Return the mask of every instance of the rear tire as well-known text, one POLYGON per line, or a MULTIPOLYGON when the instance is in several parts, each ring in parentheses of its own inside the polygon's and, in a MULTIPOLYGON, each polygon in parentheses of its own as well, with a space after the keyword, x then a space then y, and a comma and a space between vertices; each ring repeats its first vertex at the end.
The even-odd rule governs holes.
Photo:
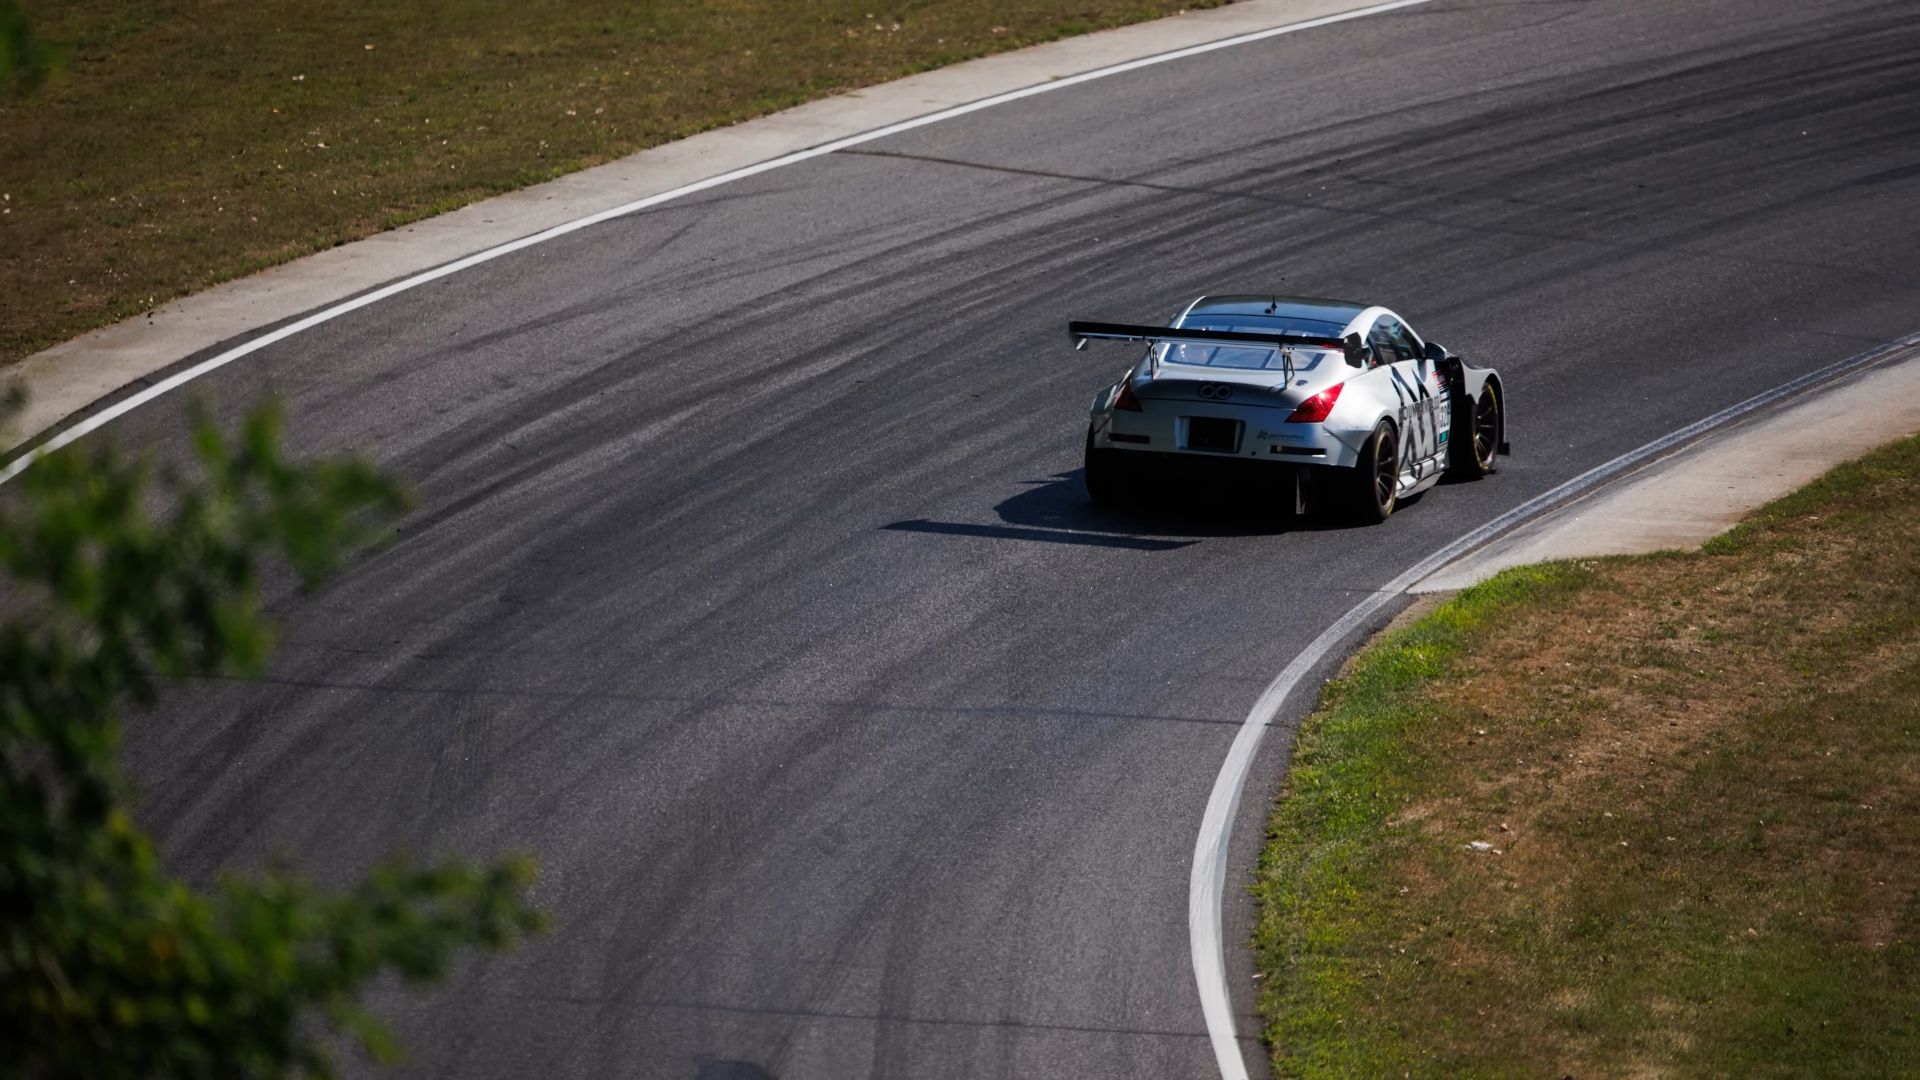
POLYGON ((1454 479, 1477 480, 1494 471, 1495 457, 1503 436, 1502 428, 1503 422, 1500 395, 1493 382, 1489 381, 1484 386, 1479 396, 1470 403, 1456 398, 1450 435, 1464 435, 1460 442, 1450 445, 1448 474, 1454 479), (1455 450, 1466 451, 1456 455, 1455 450))
POLYGON ((1123 508, 1132 502, 1134 494, 1131 489, 1134 470, 1118 459, 1124 452, 1096 448, 1093 429, 1089 428, 1086 439, 1083 478, 1088 495, 1094 504, 1107 508, 1123 508))
POLYGON ((1362 446, 1355 467, 1344 471, 1345 501, 1349 516, 1359 524, 1377 524, 1387 519, 1396 507, 1399 467, 1399 445, 1396 431, 1389 422, 1382 420, 1362 446))

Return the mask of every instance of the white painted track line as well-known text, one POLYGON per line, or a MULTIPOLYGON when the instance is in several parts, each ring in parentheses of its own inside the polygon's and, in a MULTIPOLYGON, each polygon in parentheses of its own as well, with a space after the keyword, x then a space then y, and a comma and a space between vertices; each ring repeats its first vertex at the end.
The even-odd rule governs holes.
MULTIPOLYGON (((1231 828, 1255 752, 1268 726, 1300 681, 1333 651, 1416 582, 1469 551, 1550 508, 1708 432, 1792 394, 1878 360, 1896 346, 1885 346, 1831 365, 1674 432, 1585 473, 1497 517, 1433 553, 1366 598, 1328 627, 1267 685, 1240 726, 1211 791, 1196 844, 1190 878, 1189 921, 1191 954, 1205 1023, 1223 1078, 1241 1080, 1249 1075, 1238 1042, 1226 978, 1221 906, 1231 828)), ((311 328, 438 279, 601 223, 701 192, 853 147, 1011 102, 1160 64, 1323 26, 1425 4, 1431 0, 1394 0, 1225 38, 1048 81, 869 130, 638 199, 469 255, 328 307, 192 365, 60 431, 0 469, 0 484, 22 473, 37 457, 68 445, 128 413, 204 375, 311 328)), ((1895 345, 1920 343, 1920 334, 1895 345)))
MULTIPOLYGON (((1302 678, 1386 606, 1432 572, 1543 511, 1611 479, 1671 449, 1799 391, 1875 361, 1895 347, 1920 342, 1920 335, 1825 367, 1656 440, 1589 471, 1505 513, 1434 552, 1359 603, 1321 633, 1267 685, 1240 726, 1211 791, 1196 844, 1190 878, 1189 921, 1191 952, 1205 1024, 1223 1078, 1242 1080, 1249 1075, 1238 1041, 1225 974, 1222 904, 1231 827, 1255 753, 1268 726, 1302 678)), ((180 371, 64 429, 0 469, 0 484, 22 473, 38 457, 68 445, 128 413, 204 375, 311 328, 449 275, 605 222, 691 195, 880 139, 1030 97, 1161 64, 1310 29, 1424 4, 1431 0, 1391 1, 1195 45, 1029 86, 841 138, 603 210, 433 268, 321 310, 180 371)))
MULTIPOLYGON (((1189 920, 1191 954, 1207 1030, 1223 1078, 1241 1080, 1249 1076, 1237 1037, 1226 979, 1221 907, 1231 828, 1255 752, 1278 710, 1304 677, 1369 620, 1418 581, 1467 552, 1552 507, 1702 435, 1797 392, 1878 360, 1894 348, 1920 342, 1919 334, 1823 368, 1672 433, 1591 470, 1503 514, 1436 551, 1363 600, 1325 630, 1266 686, 1239 728, 1215 782, 1203 816, 1190 875, 1189 920)), ((1011 102, 1180 59, 1427 3, 1431 0, 1391 1, 1216 40, 1032 85, 841 138, 606 209, 435 267, 318 311, 184 369, 60 431, 0 469, 0 484, 16 477, 41 456, 71 444, 120 417, 200 377, 304 331, 419 286, 595 225, 701 192, 853 147, 1011 102)))
POLYGON ((1920 333, 1874 348, 1809 373, 1682 428, 1594 468, 1502 514, 1428 555, 1359 603, 1321 633, 1265 687, 1238 730, 1213 787, 1197 838, 1190 878, 1189 915, 1191 953, 1207 1028, 1224 1080, 1247 1080, 1248 1072, 1237 1038, 1226 977, 1222 913, 1227 858, 1232 826, 1256 750, 1283 703, 1309 672, 1385 607, 1435 571, 1533 517, 1702 436, 1783 399, 1865 367, 1920 342, 1920 333))

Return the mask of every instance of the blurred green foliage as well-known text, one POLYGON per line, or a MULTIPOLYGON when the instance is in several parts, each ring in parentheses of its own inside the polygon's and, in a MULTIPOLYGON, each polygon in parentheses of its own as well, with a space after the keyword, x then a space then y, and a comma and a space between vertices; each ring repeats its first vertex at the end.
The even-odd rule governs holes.
POLYGON ((48 76, 60 66, 61 55, 37 36, 30 21, 17 0, 0 0, 0 95, 24 96, 39 88, 48 76))
POLYGON ((396 1053, 387 1031, 360 1004, 361 990, 384 973, 413 984, 436 980, 462 947, 503 948, 541 925, 524 898, 534 870, 525 858, 486 867, 390 862, 344 893, 324 891, 281 870, 246 879, 231 875, 209 894, 168 876, 149 839, 129 817, 127 783, 118 765, 120 707, 152 701, 165 678, 258 673, 270 649, 258 582, 270 563, 283 559, 309 588, 380 533, 380 521, 404 507, 405 493, 360 460, 287 461, 280 453, 278 410, 266 406, 229 436, 203 415, 195 423, 196 476, 127 461, 100 444, 50 454, 20 475, 0 511, 0 565, 7 577, 0 650, 0 1069, 10 1076, 70 1077, 330 1075, 330 1047, 355 1044, 383 1061, 396 1053))

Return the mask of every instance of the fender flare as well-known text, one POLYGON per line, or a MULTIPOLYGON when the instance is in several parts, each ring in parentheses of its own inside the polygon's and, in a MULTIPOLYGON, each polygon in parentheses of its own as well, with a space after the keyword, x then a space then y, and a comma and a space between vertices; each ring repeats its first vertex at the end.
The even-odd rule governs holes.
POLYGON ((1477 401, 1483 389, 1490 383, 1499 399, 1500 411, 1500 422, 1495 454, 1512 456, 1506 433, 1508 428, 1509 400, 1504 387, 1504 383, 1495 369, 1474 367, 1467 364, 1462 356, 1450 355, 1439 364, 1447 380, 1450 392, 1455 395, 1456 406, 1477 401))

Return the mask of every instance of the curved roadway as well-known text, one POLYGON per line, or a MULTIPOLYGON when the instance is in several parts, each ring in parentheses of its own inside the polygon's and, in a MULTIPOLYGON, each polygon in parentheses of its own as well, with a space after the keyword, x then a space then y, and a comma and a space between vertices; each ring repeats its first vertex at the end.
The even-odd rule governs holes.
MULTIPOLYGON (((1189 970, 1185 891, 1194 835, 1216 768, 1255 694, 1319 629, 1429 550, 1527 497, 1657 435, 1920 324, 1920 22, 1911 3, 1758 0, 1482 3, 1440 1, 1074 86, 784 169, 571 235, 387 300, 266 349, 200 384, 230 410, 270 390, 287 400, 300 450, 364 449, 417 482, 423 499, 397 539, 313 598, 280 601, 285 641, 266 680, 194 687, 131 726, 132 763, 175 864, 198 877, 285 851, 322 878, 352 873, 389 849, 538 852, 555 932, 512 955, 467 965, 444 991, 387 1001, 421 1077, 1204 1077, 1215 1070, 1189 970), (1093 512, 1077 483, 1084 406, 1129 356, 1068 349, 1067 317, 1156 320, 1199 291, 1276 291, 1381 298, 1429 334, 1509 375, 1517 457, 1492 481, 1436 489, 1376 530, 1266 527, 1201 505, 1143 521, 1093 512)), ((1233 851, 1243 881, 1288 741, 1276 737, 1257 763, 1233 851)), ((180 452, 179 394, 114 423, 112 437, 180 452)), ((1241 994, 1243 1045, 1262 1056, 1241 994)))

